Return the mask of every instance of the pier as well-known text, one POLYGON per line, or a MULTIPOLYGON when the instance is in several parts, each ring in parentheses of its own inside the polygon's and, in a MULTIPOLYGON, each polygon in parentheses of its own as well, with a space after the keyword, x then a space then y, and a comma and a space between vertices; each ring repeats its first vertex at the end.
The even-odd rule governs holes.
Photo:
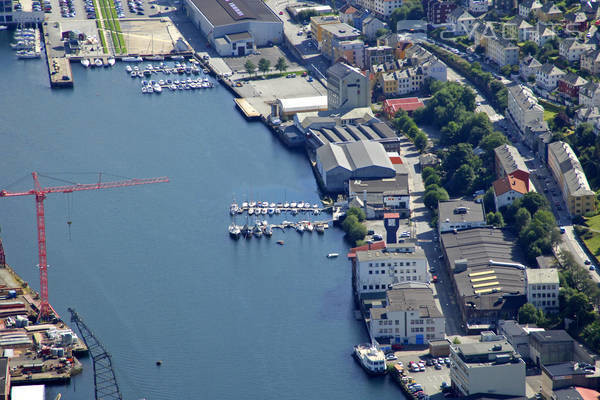
POLYGON ((73 87, 73 81, 72 72, 69 60, 66 58, 48 58, 48 64, 50 80, 51 87, 55 88, 68 87, 73 87))
POLYGON ((234 100, 236 104, 243 114, 247 119, 257 119, 261 117, 261 114, 244 98, 234 98, 234 100))

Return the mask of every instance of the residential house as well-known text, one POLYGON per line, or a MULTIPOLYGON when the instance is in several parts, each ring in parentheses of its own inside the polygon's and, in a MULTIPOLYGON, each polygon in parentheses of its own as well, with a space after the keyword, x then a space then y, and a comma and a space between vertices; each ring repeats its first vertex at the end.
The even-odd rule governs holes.
POLYGON ((375 46, 371 47, 364 48, 364 69, 372 69, 372 66, 386 63, 394 61, 394 49, 389 46, 375 46))
POLYGON ((420 66, 425 77, 429 77, 444 82, 447 80, 447 68, 446 64, 424 48, 420 46, 411 46, 405 53, 405 59, 413 66, 420 66))
POLYGON ((579 98, 579 91, 581 87, 588 83, 586 82, 588 81, 576 74, 570 72, 559 78, 558 84, 558 90, 561 95, 569 100, 573 102, 578 102, 579 98))
POLYGON ((579 88, 579 104, 590 107, 591 106, 600 106, 600 84, 595 82, 591 81, 579 88))
POLYGON ((410 67, 399 70, 381 74, 378 82, 383 91, 386 96, 402 95, 414 92, 418 90, 422 87, 424 80, 424 76, 420 67, 410 67))
POLYGON ((435 301, 433 289, 426 283, 405 282, 393 285, 386 293, 385 302, 385 307, 374 307, 370 309, 370 316, 369 329, 371 336, 381 343, 400 344, 427 344, 431 341, 445 339, 445 319, 435 301))
POLYGON ((570 62, 578 62, 583 54, 589 51, 592 47, 591 45, 583 43, 575 38, 566 38, 559 43, 559 55, 565 59, 570 62))
POLYGON ((370 15, 363 21, 362 26, 362 34, 369 40, 374 40, 377 36, 377 32, 382 29, 387 29, 387 24, 383 22, 374 16, 370 15))
POLYGON ((371 103, 369 85, 369 80, 360 70, 345 63, 336 63, 327 70, 327 92, 328 106, 329 110, 344 109, 348 109, 360 107, 368 107, 371 103))
POLYGON ((488 38, 486 47, 486 56, 499 66, 501 67, 507 65, 514 65, 519 63, 519 47, 508 40, 500 37, 488 38))
POLYGON ((573 119, 575 126, 578 126, 583 123, 588 123, 593 125, 596 133, 600 133, 600 106, 583 106, 585 107, 578 108, 573 119))
POLYGON ((502 14, 512 14, 515 9, 516 11, 517 5, 517 0, 493 0, 492 2, 494 10, 495 9, 502 14))
POLYGON ((471 32, 473 26, 476 20, 468 11, 461 7, 456 7, 453 11, 449 13, 447 19, 447 23, 451 25, 450 30, 456 35, 464 35, 471 32))
POLYGON ((482 204, 473 201, 461 200, 450 200, 448 201, 440 201, 438 204, 439 215, 438 230, 439 233, 450 232, 473 228, 486 226, 486 220, 482 204))
POLYGON ((543 121, 544 115, 544 109, 538 102, 531 89, 525 86, 517 84, 507 86, 508 94, 506 114, 515 124, 518 128, 521 135, 525 134, 527 127, 531 126, 537 122, 535 121, 543 121))
POLYGON ((465 0, 465 5, 469 13, 474 16, 479 16, 488 12, 489 6, 489 2, 486 0, 465 0))
POLYGON ((585 13, 580 11, 581 12, 576 12, 570 13, 565 15, 565 27, 568 32, 575 32, 573 31, 583 32, 587 31, 589 26, 587 17, 585 13))
POLYGON ((492 186, 494 194, 494 201, 497 211, 502 207, 511 205, 515 200, 522 197, 528 192, 527 187, 528 185, 522 180, 513 175, 509 175, 495 180, 492 186))
POLYGON ((553 64, 549 63, 545 63, 538 71, 536 75, 536 85, 542 89, 550 92, 557 88, 558 84, 558 80, 566 74, 564 71, 558 68, 553 64))
POLYGON ((326 24, 321 27, 321 35, 322 41, 320 42, 320 46, 323 56, 333 62, 335 62, 335 50, 340 51, 340 42, 353 41, 359 38, 361 32, 348 25, 343 23, 337 23, 335 24, 326 24))
POLYGON ((561 141, 548 144, 548 166, 552 173, 554 178, 559 185, 564 200, 567 205, 567 209, 572 216, 579 216, 595 212, 596 208, 595 201, 595 192, 591 190, 583 169, 577 157, 569 144, 561 141))
POLYGON ((557 37, 556 33, 545 23, 538 22, 534 31, 530 33, 529 40, 535 42, 540 48, 549 41, 557 37))
POLYGON ((537 308, 541 310, 545 313, 554 313, 558 312, 559 306, 559 290, 560 288, 558 270, 555 268, 533 269, 531 268, 526 270, 525 277, 526 282, 527 302, 532 304, 537 308))
POLYGON ((511 175, 521 180, 525 183, 525 189, 529 192, 529 180, 530 172, 517 148, 508 144, 504 144, 494 149, 494 159, 495 169, 497 177, 502 178, 511 175))
POLYGON ((331 24, 338 24, 340 21, 338 17, 333 15, 329 15, 325 16, 315 16, 310 18, 310 26, 311 30, 312 38, 316 40, 318 44, 319 49, 323 40, 322 35, 322 30, 323 26, 331 24))
POLYGON ((469 33, 469 38, 474 41, 475 46, 481 46, 485 48, 487 45, 489 38, 496 38, 497 36, 495 32, 491 23, 487 22, 480 23, 476 22, 474 27, 470 34, 469 33))
POLYGON ((520 75, 524 80, 528 80, 532 77, 535 78, 539 69, 541 68, 542 64, 534 57, 529 55, 521 59, 519 63, 519 67, 520 75))
POLYGON ((526 391, 525 372, 526 366, 520 355, 504 337, 496 335, 490 332, 482 332, 480 342, 457 344, 450 344, 450 376, 452 388, 461 396, 465 396, 489 394, 518 397, 524 397, 526 391))
POLYGON ((518 7, 519 15, 524 18, 529 18, 532 13, 536 16, 538 9, 542 9, 542 4, 540 0, 526 0, 522 2, 521 1, 518 7))
POLYGON ((600 4, 599 2, 591 1, 581 1, 580 8, 579 10, 585 14, 587 19, 590 20, 595 20, 599 18, 600 16, 600 4))
POLYGON ((340 21, 349 24, 353 24, 354 15, 359 12, 359 8, 356 7, 349 3, 346 3, 346 4, 338 9, 339 13, 339 17, 340 21))
POLYGON ((374 295, 385 296, 386 291, 394 284, 406 282, 418 282, 425 283, 429 281, 428 262, 423 249, 414 242, 406 242, 394 244, 388 244, 385 249, 379 250, 356 251, 355 291, 360 299, 374 295))
POLYGON ((594 75, 600 74, 600 49, 594 49, 596 50, 591 50, 582 54, 580 58, 580 67, 582 70, 594 75))
POLYGON ((448 22, 447 20, 448 16, 457 6, 455 2, 447 0, 429 0, 427 4, 427 20, 430 24, 437 25, 444 24, 448 22))
POLYGON ((503 29, 503 36, 508 39, 513 40, 520 42, 526 41, 530 39, 534 33, 535 29, 533 25, 529 24, 526 19, 520 16, 516 16, 516 17, 502 25, 503 29))
POLYGON ((553 21, 560 21, 563 17, 563 12, 551 1, 549 1, 540 8, 536 10, 536 14, 539 20, 544 22, 553 21))
POLYGON ((420 99, 416 97, 411 97, 407 98, 388 99, 384 100, 382 109, 387 118, 390 119, 394 118, 396 114, 399 110, 403 110, 410 114, 416 110, 424 107, 424 103, 420 99))

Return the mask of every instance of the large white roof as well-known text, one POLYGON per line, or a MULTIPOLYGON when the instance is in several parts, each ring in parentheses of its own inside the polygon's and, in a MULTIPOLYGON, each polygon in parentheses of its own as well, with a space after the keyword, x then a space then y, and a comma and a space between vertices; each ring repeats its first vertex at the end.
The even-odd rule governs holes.
POLYGON ((327 96, 315 96, 311 97, 292 98, 286 99, 279 99, 282 109, 281 111, 285 113, 298 112, 309 111, 317 109, 327 109, 327 96))

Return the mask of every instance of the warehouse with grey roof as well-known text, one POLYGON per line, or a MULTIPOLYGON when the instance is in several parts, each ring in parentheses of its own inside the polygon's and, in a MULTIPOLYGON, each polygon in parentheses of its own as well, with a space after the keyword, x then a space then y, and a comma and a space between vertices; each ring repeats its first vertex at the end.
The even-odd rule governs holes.
POLYGON ((261 0, 184 0, 186 13, 207 38, 210 43, 221 56, 243 56, 253 53, 256 47, 266 46, 270 43, 281 43, 283 36, 283 23, 277 15, 261 0))

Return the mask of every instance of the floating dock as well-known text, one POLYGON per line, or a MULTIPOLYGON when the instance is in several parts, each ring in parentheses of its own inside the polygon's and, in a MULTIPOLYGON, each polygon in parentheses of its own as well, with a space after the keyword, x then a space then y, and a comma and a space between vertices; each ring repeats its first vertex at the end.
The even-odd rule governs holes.
POLYGON ((261 117, 261 114, 244 98, 234 98, 235 103, 242 112, 244 116, 248 119, 257 119, 261 117))

